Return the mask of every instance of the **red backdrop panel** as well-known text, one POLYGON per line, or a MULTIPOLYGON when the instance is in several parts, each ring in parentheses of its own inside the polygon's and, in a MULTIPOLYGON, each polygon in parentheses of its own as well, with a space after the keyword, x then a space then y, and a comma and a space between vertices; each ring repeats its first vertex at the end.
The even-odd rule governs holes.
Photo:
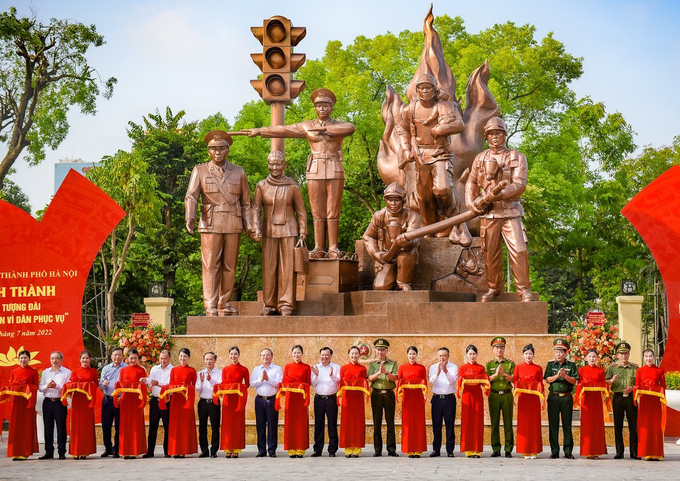
POLYGON ((78 357, 83 348, 81 324, 81 310, 85 284, 94 259, 106 238, 126 214, 110 197, 80 174, 71 169, 40 222, 8 202, 0 201, 0 387, 6 384, 10 371, 18 366, 17 353, 21 347, 33 353, 31 365, 40 371, 50 366, 49 354, 57 349, 65 354, 64 365, 72 369, 79 366, 78 357))
MULTIPOLYGON (((665 285, 668 303, 669 317, 669 326, 668 339, 661 366, 666 371, 680 371, 680 166, 676 165, 657 178, 639 193, 622 209, 622 213, 633 225, 647 244, 657 263, 665 285)), ((680 436, 680 412, 669 408, 666 436, 680 436)))

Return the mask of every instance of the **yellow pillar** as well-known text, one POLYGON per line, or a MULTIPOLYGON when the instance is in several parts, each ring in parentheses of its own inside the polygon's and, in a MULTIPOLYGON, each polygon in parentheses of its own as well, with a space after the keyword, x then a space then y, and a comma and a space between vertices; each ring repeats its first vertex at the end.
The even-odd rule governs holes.
POLYGON ((149 298, 144 298, 144 305, 145 303, 147 313, 151 316, 150 325, 160 325, 170 333, 171 327, 171 308, 174 303, 174 299, 162 297, 151 297, 149 298))
POLYGON ((631 347, 631 354, 630 361, 642 366, 642 305, 644 298, 643 296, 620 296, 615 299, 618 305, 619 329, 619 337, 629 343, 631 347))

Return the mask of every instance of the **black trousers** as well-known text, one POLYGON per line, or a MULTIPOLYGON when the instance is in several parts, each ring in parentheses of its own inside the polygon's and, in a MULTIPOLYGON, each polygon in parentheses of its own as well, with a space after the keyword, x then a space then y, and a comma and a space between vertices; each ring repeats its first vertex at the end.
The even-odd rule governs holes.
POLYGON ((622 393, 614 393, 612 403, 614 422, 615 442, 616 454, 623 456, 624 452, 623 427, 624 421, 624 414, 627 418, 629 434, 629 444, 631 457, 637 457, 638 438, 637 435, 637 408, 634 403, 632 393, 625 398, 622 393))
POLYGON ((371 393, 371 403, 374 428, 374 449, 376 453, 382 453, 383 445, 381 427, 382 429, 383 411, 384 411, 387 428, 387 439, 386 446, 388 452, 396 452, 395 415, 395 409, 396 405, 395 394, 393 390, 384 390, 374 389, 371 393))
POLYGON ((325 439, 325 421, 327 418, 329 439, 328 452, 331 454, 337 453, 339 441, 337 425, 338 410, 336 394, 328 396, 315 395, 314 402, 314 414, 315 418, 314 435, 314 442, 313 449, 315 453, 322 453, 325 439))
POLYGON ((118 454, 119 439, 120 409, 115 407, 111 396, 104 396, 102 403, 101 422, 102 428, 103 440, 106 452, 118 454), (113 446, 111 439, 111 431, 115 421, 115 432, 113 446))
POLYGON ((155 450, 158 429, 161 419, 163 422, 164 432, 163 449, 166 456, 168 452, 169 419, 169 413, 170 405, 168 402, 166 411, 159 408, 159 401, 157 397, 151 396, 149 402, 149 428, 147 454, 153 455, 155 450))
POLYGON ((440 453, 442 444, 442 424, 445 424, 446 430, 446 453, 453 453, 455 445, 455 427, 456 399, 454 394, 447 395, 443 398, 437 394, 433 394, 431 401, 431 415, 433 431, 433 452, 440 453))
POLYGON ((256 420, 257 440, 258 454, 275 454, 278 443, 278 423, 279 413, 275 409, 275 396, 265 399, 258 395, 255 400, 255 410, 256 420))
POLYGON ((220 441, 220 404, 212 401, 213 400, 200 399, 198 403, 199 435, 199 445, 202 453, 208 453, 208 446, 207 431, 208 417, 210 420, 210 424, 212 429, 210 454, 216 454, 219 449, 220 441))
POLYGON ((43 415, 45 443, 45 454, 54 455, 54 429, 56 421, 57 435, 57 447, 59 455, 64 455, 66 452, 67 430, 67 407, 62 404, 59 398, 45 398, 43 402, 43 415))
POLYGON ((547 401, 547 408, 549 424, 549 439, 552 455, 559 455, 559 435, 560 417, 561 419, 563 434, 563 440, 564 444, 563 449, 565 456, 571 455, 573 450, 572 420, 573 414, 573 396, 571 395, 561 397, 549 393, 547 401))

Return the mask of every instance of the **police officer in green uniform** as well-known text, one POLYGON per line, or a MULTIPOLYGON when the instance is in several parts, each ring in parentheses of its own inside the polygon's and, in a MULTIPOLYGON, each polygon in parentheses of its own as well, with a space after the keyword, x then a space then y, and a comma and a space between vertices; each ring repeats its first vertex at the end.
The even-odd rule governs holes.
POLYGON ((629 361, 630 353, 630 344, 622 340, 617 346, 616 351, 618 359, 607 368, 606 375, 606 382, 610 384, 613 395, 612 407, 613 409, 616 452, 615 459, 622 459, 624 455, 623 427, 624 414, 628 421, 629 435, 630 457, 634 459, 640 459, 637 455, 638 440, 637 435, 637 408, 634 403, 633 394, 636 372, 639 366, 629 361))
POLYGON ((505 456, 510 458, 514 446, 513 425, 513 402, 512 385, 515 363, 504 357, 506 342, 505 338, 497 335, 491 342, 495 358, 486 363, 485 368, 490 381, 490 392, 488 400, 491 423, 491 443, 493 451, 491 457, 499 457, 501 448, 500 437, 500 423, 501 411, 503 416, 505 451, 505 456))
POLYGON ((555 361, 549 361, 544 373, 544 378, 550 385, 547 406, 549 425, 549 438, 551 450, 550 458, 555 459, 559 457, 559 435, 560 415, 562 424, 564 441, 564 457, 568 459, 574 459, 572 452, 574 443, 572 433, 573 395, 574 386, 578 380, 578 371, 575 363, 567 360, 566 356, 569 345, 565 339, 556 339, 553 341, 555 361))
POLYGON ((397 457, 396 447, 395 418, 396 399, 394 390, 398 376, 398 367, 397 362, 387 358, 389 343, 386 339, 378 339, 373 343, 376 350, 377 360, 369 364, 367 375, 368 381, 371 385, 371 403, 374 427, 374 457, 382 456, 382 438, 381 429, 384 410, 387 427, 387 436, 386 445, 389 456, 397 457))

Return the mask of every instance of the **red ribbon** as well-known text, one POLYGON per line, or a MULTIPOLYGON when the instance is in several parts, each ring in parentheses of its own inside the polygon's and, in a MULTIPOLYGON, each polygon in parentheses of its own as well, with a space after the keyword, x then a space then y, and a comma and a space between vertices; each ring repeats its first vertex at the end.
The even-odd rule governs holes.
POLYGON ((281 409, 281 397, 285 397, 285 404, 287 405, 291 393, 298 393, 303 394, 304 400, 304 406, 309 406, 310 398, 309 390, 310 386, 308 383, 300 382, 283 382, 279 384, 275 404, 275 408, 277 411, 281 409))
POLYGON ((68 382, 63 387, 61 400, 65 407, 68 403, 68 398, 70 394, 72 396, 78 393, 86 396, 89 402, 88 407, 94 408, 96 403, 96 393, 98 384, 94 382, 68 382))
POLYGON ((121 398, 128 394, 136 394, 140 399, 140 407, 144 408, 146 404, 148 387, 145 383, 137 381, 131 382, 116 382, 113 394, 114 407, 119 407, 121 398))
POLYGON ((248 397, 248 387, 242 383, 220 383, 222 384, 215 385, 213 389, 213 402, 218 403, 220 398, 222 398, 222 402, 225 407, 230 404, 231 394, 237 394, 238 396, 236 411, 244 411, 248 397))

